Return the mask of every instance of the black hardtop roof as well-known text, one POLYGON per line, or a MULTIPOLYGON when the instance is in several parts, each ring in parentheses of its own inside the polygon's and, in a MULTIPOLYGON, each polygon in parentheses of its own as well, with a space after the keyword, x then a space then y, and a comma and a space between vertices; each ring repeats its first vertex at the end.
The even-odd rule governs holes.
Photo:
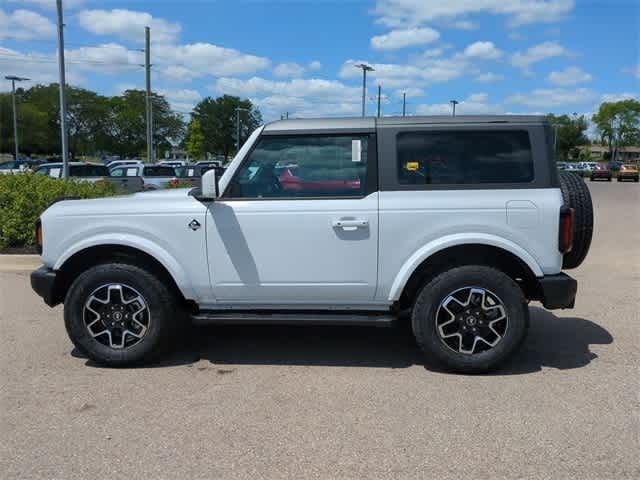
POLYGON ((290 119, 280 120, 266 124, 264 133, 275 133, 291 131, 349 130, 373 130, 378 126, 382 127, 387 126, 417 125, 440 124, 448 125, 467 124, 548 124, 546 117, 541 115, 460 115, 456 116, 398 116, 377 118, 373 117, 321 118, 290 119))

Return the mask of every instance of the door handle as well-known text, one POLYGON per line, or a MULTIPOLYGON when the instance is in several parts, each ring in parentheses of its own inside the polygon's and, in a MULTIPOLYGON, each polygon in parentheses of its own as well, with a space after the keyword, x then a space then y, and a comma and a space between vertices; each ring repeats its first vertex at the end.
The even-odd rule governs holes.
POLYGON ((340 219, 342 220, 334 220, 332 223, 333 228, 340 228, 346 231, 353 231, 359 228, 368 228, 369 224, 368 220, 358 219, 351 219, 347 220, 340 219))

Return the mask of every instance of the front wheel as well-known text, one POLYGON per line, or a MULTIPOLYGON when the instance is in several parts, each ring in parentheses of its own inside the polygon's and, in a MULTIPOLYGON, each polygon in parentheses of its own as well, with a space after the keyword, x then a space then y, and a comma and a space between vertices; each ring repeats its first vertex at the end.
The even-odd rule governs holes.
POLYGON ((107 366, 129 366, 148 362, 154 359, 166 349, 183 316, 176 295, 156 276, 143 268, 127 264, 104 264, 90 268, 78 276, 71 286, 65 300, 64 307, 65 325, 69 336, 76 347, 92 360, 107 366))
POLYGON ((449 369, 463 373, 481 373, 497 368, 517 349, 525 338, 529 323, 529 312, 522 290, 513 280, 501 271, 486 266, 464 266, 449 270, 439 275, 425 285, 418 295, 412 311, 412 327, 418 344, 428 356, 433 357, 449 369))

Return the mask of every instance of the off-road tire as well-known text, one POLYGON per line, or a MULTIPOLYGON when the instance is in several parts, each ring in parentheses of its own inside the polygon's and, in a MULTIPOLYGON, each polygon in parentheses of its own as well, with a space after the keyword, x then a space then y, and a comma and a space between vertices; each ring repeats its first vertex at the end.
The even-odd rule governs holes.
POLYGON ((570 269, 578 267, 584 260, 589 250, 592 239, 594 222, 593 207, 590 193, 584 181, 576 175, 565 172, 558 172, 560 184, 564 205, 574 209, 573 240, 573 249, 563 257, 563 269, 570 269))
POLYGON ((175 293, 169 288, 155 275, 140 267, 123 263, 109 263, 92 267, 78 276, 69 289, 64 304, 64 314, 65 326, 69 336, 76 348, 90 359, 102 365, 114 367, 134 366, 150 362, 168 350, 172 340, 180 327, 185 324, 185 314, 175 293), (149 309, 150 320, 147 332, 138 343, 126 348, 117 349, 104 345, 90 335, 84 320, 84 306, 92 292, 101 286, 114 283, 129 285, 143 296, 149 309))
POLYGON ((440 274, 427 283, 417 295, 411 315, 412 327, 417 343, 429 359, 433 358, 449 370, 462 373, 481 373, 490 371, 502 365, 519 347, 526 336, 529 324, 529 312, 526 300, 520 287, 508 276, 501 271, 486 266, 470 265, 452 269, 440 274), (507 329, 499 343, 489 350, 471 354, 457 352, 447 346, 440 336, 436 324, 436 315, 441 303, 452 292, 469 286, 478 287, 491 291, 500 298, 507 314, 507 329))

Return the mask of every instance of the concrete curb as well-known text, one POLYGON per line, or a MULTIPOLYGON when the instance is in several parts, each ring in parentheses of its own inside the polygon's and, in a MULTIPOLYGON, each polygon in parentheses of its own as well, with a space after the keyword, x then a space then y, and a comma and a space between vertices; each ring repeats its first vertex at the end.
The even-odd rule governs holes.
POLYGON ((0 255, 0 272, 10 273, 25 272, 29 272, 39 268, 42 264, 38 255, 15 255, 8 254, 4 255, 0 255))

